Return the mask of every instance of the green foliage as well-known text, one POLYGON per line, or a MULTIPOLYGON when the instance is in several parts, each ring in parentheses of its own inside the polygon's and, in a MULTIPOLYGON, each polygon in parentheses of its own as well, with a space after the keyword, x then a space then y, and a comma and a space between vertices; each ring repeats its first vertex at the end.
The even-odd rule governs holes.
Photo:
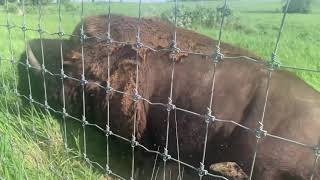
MULTIPOLYGON (((58 122, 51 116, 47 114, 43 114, 35 109, 20 109, 21 115, 18 114, 18 100, 12 91, 11 87, 1 84, 0 102, 0 179, 63 179, 63 177, 67 177, 71 179, 82 179, 84 176, 87 179, 104 179, 103 174, 95 172, 83 160, 80 148, 70 150, 67 154, 64 148, 64 143, 58 122)), ((75 136, 74 142, 78 143, 79 139, 75 136)))
MULTIPOLYGON (((27 5, 31 5, 35 6, 40 4, 41 2, 41 5, 45 5, 49 4, 53 2, 53 0, 24 0, 25 4, 27 5)), ((19 0, 21 1, 23 0, 19 0)))
POLYGON ((14 14, 18 13, 20 9, 18 4, 16 3, 8 3, 7 5, 7 9, 9 13, 14 13, 14 14))
POLYGON ((73 12, 77 10, 78 7, 74 4, 74 3, 66 2, 63 4, 65 11, 69 12, 73 12))
MULTIPOLYGON (((177 26, 190 29, 199 27, 210 28, 211 28, 218 25, 219 26, 221 21, 221 17, 222 17, 224 12, 226 19, 225 23, 228 25, 233 25, 238 22, 237 21, 237 17, 233 15, 235 13, 229 8, 224 9, 223 7, 219 6, 215 9, 198 5, 194 6, 196 7, 189 6, 185 6, 181 5, 177 10, 177 26)), ((174 23, 175 19, 174 21, 175 16, 174 9, 168 9, 170 10, 163 11, 160 16, 161 16, 161 19, 169 22, 174 23)))
MULTIPOLYGON (((215 10, 211 8, 206 8, 198 5, 195 7, 180 6, 177 11, 177 26, 187 28, 191 28, 195 26, 200 25, 206 27, 211 27, 215 24, 217 16, 217 14, 215 10)), ((169 22, 174 23, 175 19, 174 21, 175 16, 174 9, 170 9, 161 13, 161 19, 169 22)))
MULTIPOLYGON (((312 0, 291 0, 291 1, 288 8, 287 12, 290 13, 310 13, 311 11, 311 6, 312 0)), ((286 10, 287 2, 283 7, 283 13, 286 10)))

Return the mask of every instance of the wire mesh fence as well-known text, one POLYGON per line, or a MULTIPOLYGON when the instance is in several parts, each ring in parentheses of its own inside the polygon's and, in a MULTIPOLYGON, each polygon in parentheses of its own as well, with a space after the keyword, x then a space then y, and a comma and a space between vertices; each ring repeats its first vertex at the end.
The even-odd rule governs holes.
MULTIPOLYGON (((154 154, 155 160, 151 179, 156 178, 161 172, 163 180, 171 178, 169 173, 166 169, 168 161, 175 162, 178 164, 178 179, 182 179, 184 167, 191 169, 198 174, 199 178, 210 177, 220 179, 227 179, 226 177, 211 172, 205 168, 207 152, 209 125, 218 122, 235 125, 246 131, 256 138, 256 143, 250 169, 249 179, 252 179, 255 168, 256 157, 259 152, 260 141, 264 138, 272 138, 280 141, 287 142, 310 149, 314 152, 314 158, 313 167, 310 171, 309 179, 315 179, 320 153, 320 149, 318 144, 306 144, 293 139, 289 139, 271 134, 264 129, 264 122, 269 93, 270 82, 274 71, 281 69, 288 69, 296 71, 306 71, 312 73, 319 73, 320 70, 295 67, 281 64, 277 58, 278 49, 287 14, 287 10, 291 1, 287 0, 285 12, 284 11, 275 44, 270 61, 261 61, 248 56, 225 56, 221 44, 225 19, 229 11, 228 1, 224 0, 222 6, 222 15, 219 27, 218 42, 212 53, 191 52, 185 49, 180 49, 177 43, 178 33, 177 35, 178 0, 174 0, 174 18, 171 44, 167 47, 161 49, 144 44, 141 40, 142 2, 140 0, 137 10, 136 38, 134 42, 124 41, 120 41, 113 39, 111 30, 112 8, 110 0, 108 1, 106 11, 106 20, 107 33, 101 36, 87 36, 85 29, 85 4, 83 0, 82 1, 79 15, 81 20, 80 30, 80 34, 68 34, 64 32, 62 23, 63 17, 61 8, 62 4, 61 0, 57 1, 58 24, 58 28, 57 32, 47 32, 43 26, 43 6, 40 0, 37 7, 38 13, 38 26, 36 29, 28 27, 26 19, 25 1, 22 0, 22 25, 13 25, 9 11, 8 2, 6 2, 6 23, 1 25, 0 28, 7 29, 8 37, 10 57, 1 57, 1 64, 6 61, 11 63, 10 70, 13 74, 14 78, 14 82, 6 82, 6 77, 2 74, 1 88, 2 92, 14 91, 15 95, 28 101, 31 107, 38 106, 45 110, 49 114, 54 113, 58 115, 62 118, 62 126, 63 138, 66 152, 71 152, 68 146, 67 127, 67 120, 75 121, 81 124, 83 129, 82 139, 83 151, 82 157, 88 163, 90 167, 96 167, 102 170, 105 174, 107 178, 112 177, 119 179, 128 179, 121 174, 114 172, 111 167, 110 160, 110 138, 115 138, 127 143, 131 148, 131 166, 129 178, 130 179, 136 179, 135 175, 137 170, 136 163, 136 157, 137 149, 141 149, 149 153, 154 154), (153 102, 139 94, 139 74, 140 68, 138 62, 135 66, 135 83, 133 92, 129 93, 118 90, 111 86, 111 56, 110 52, 105 52, 107 55, 107 80, 106 85, 102 85, 86 77, 86 59, 85 48, 86 42, 93 39, 105 44, 109 48, 117 47, 125 45, 130 45, 135 48, 136 56, 135 62, 139 61, 139 50, 143 49, 147 49, 153 52, 167 52, 171 61, 170 78, 170 89, 167 103, 153 102), (226 60, 234 61, 242 60, 260 64, 267 70, 267 80, 263 104, 261 104, 262 110, 262 115, 257 121, 258 126, 253 129, 237 122, 233 120, 217 118, 212 110, 215 103, 213 99, 216 83, 216 70, 219 64, 226 60), (211 60, 214 68, 210 86, 211 87, 209 101, 205 114, 188 110, 173 104, 175 74, 177 58, 180 53, 185 53, 205 57, 211 60), (199 166, 195 166, 180 160, 179 153, 179 143, 177 138, 177 155, 173 156, 169 154, 170 127, 174 126, 177 127, 177 121, 175 118, 175 124, 170 124, 172 116, 178 112, 182 112, 194 115, 205 122, 204 137, 201 159, 199 166), (138 102, 142 102, 141 101, 151 106, 158 106, 166 110, 166 136, 164 146, 156 150, 148 148, 142 143, 137 141, 137 114, 138 102), (133 125, 130 139, 115 132, 111 131, 110 121, 114 120, 110 116, 110 98, 112 93, 118 94, 129 97, 134 102, 133 111, 133 125), (23 35, 25 51, 28 51, 27 33, 33 32, 38 34, 40 41, 41 63, 39 67, 31 66, 30 59, 28 53, 24 63, 14 58, 12 30, 20 30, 23 35), (106 112, 101 112, 107 115, 105 126, 92 123, 87 118, 86 86, 94 85, 105 91, 107 104, 106 112), (65 73, 64 64, 64 39, 67 37, 72 37, 80 40, 81 72, 80 78, 70 76, 65 73), (88 127, 93 127, 105 134, 106 142, 106 163, 102 164, 91 160, 87 153, 88 127), (60 59, 60 72, 53 72, 49 70, 46 60, 45 47, 43 41, 45 34, 56 36, 60 41, 59 47, 60 59), (82 108, 81 117, 76 117, 67 112, 67 103, 65 91, 65 81, 73 81, 81 86, 81 106, 82 108), (62 108, 57 110, 50 105, 47 89, 48 83, 46 80, 49 76, 60 78, 62 97, 62 108), (33 96, 35 91, 32 86, 30 70, 39 70, 41 73, 44 98, 42 102, 35 100, 33 96), (18 90, 18 76, 16 70, 16 66, 21 66, 25 68, 28 82, 28 90, 29 94, 21 94, 18 90), (155 166, 157 161, 162 158, 163 173, 158 170, 155 166)), ((1 102, 5 104, 7 114, 13 111, 20 115, 20 106, 17 102, 13 110, 11 111, 6 99, 1 102)), ((34 125, 32 131, 33 135, 37 136, 37 130, 34 125)), ((51 137, 49 136, 45 139, 50 143, 51 137)), ((50 124, 48 123, 48 129, 50 129, 50 124)), ((175 132, 177 136, 179 132, 175 132)))

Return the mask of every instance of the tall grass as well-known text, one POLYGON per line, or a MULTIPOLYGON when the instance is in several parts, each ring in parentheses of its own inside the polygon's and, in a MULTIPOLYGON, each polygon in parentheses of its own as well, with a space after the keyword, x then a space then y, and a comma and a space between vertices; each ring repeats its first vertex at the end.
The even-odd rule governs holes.
MULTIPOLYGON (((64 143, 61 132, 59 119, 46 113, 41 112, 33 108, 23 108, 13 92, 14 86, 14 70, 6 59, 10 59, 9 41, 7 28, 0 26, 0 70, 0 170, 0 179, 60 179, 67 177, 75 179, 104 179, 103 172, 91 167, 83 161, 82 152, 82 133, 76 125, 72 124, 67 127, 71 132, 68 136, 73 145, 71 152, 67 153, 64 148, 64 143)), ((230 1, 230 5, 234 10, 237 20, 224 27, 222 40, 237 46, 248 49, 267 60, 271 57, 282 14, 278 12, 281 7, 280 1, 272 0, 241 0, 237 1, 230 1)), ((320 8, 314 8, 320 5, 320 1, 315 1, 312 14, 289 14, 280 44, 278 58, 283 64, 300 67, 316 69, 320 69, 320 20, 320 8)), ((57 35, 50 35, 58 31, 58 11, 56 5, 45 6, 43 17, 43 27, 47 32, 44 38, 57 38, 57 35)), ((80 3, 65 7, 62 13, 62 26, 65 34, 71 34, 75 26, 80 20, 80 3)), ((163 12, 173 7, 172 3, 151 4, 142 5, 142 15, 146 17, 159 16, 163 12)), ((17 60, 24 49, 23 33, 20 28, 12 28, 13 58, 17 60)), ((112 3, 112 13, 133 16, 138 16, 138 4, 132 3, 112 3)), ((316 89, 320 91, 320 84, 319 75, 314 73, 298 72, 297 74, 316 89)), ((28 7, 26 17, 27 28, 36 29, 38 25, 37 8, 28 7)), ((107 4, 85 4, 85 15, 107 13, 107 4)), ((103 163, 105 162, 105 153, 100 141, 92 141, 94 145, 90 148, 95 159, 103 163)), ((218 32, 218 28, 207 28, 199 26, 192 29, 216 39, 218 32)), ((203 2, 184 2, 183 6, 195 7, 195 3, 214 8, 221 2, 213 1, 203 2)), ((10 14, 10 24, 22 26, 22 16, 10 14)), ((0 6, 0 25, 6 25, 7 15, 0 6)), ((27 40, 40 37, 37 32, 27 31, 27 40)), ((89 132, 103 139, 103 135, 93 131, 89 132)))
POLYGON ((77 145, 72 150, 66 151, 64 147, 64 144, 58 121, 51 116, 38 111, 34 108, 26 109, 20 109, 18 100, 7 86, 1 86, 0 122, 0 177, 4 179, 62 179, 66 178, 77 179, 103 179, 103 174, 97 172, 91 168, 84 162, 82 157, 79 139, 75 133, 74 140, 77 145))

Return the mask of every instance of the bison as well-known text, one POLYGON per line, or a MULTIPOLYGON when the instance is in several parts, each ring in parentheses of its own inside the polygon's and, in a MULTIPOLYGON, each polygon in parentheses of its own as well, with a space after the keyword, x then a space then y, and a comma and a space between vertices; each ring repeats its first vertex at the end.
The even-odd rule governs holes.
MULTIPOLYGON (((203 153, 208 113, 212 111, 208 130, 206 153, 204 165, 207 170, 212 163, 236 162, 246 174, 250 174, 257 138, 257 132, 267 132, 268 136, 260 137, 253 175, 253 179, 262 180, 271 180, 307 179, 311 176, 314 166, 316 150, 319 143, 320 118, 320 94, 293 73, 278 69, 273 70, 271 81, 268 81, 269 73, 266 63, 255 54, 222 42, 220 47, 225 57, 239 57, 235 59, 224 58, 221 62, 214 62, 210 55, 214 52, 218 41, 197 33, 180 28, 176 28, 168 23, 153 19, 143 19, 139 22, 137 18, 112 15, 109 21, 106 16, 95 16, 87 17, 84 22, 84 35, 80 31, 81 23, 77 26, 71 38, 63 42, 65 46, 63 55, 65 72, 68 76, 87 81, 76 81, 65 77, 64 82, 67 107, 79 118, 82 114, 82 85, 85 91, 86 109, 87 120, 105 129, 108 116, 110 117, 110 127, 113 132, 130 139, 133 129, 135 113, 137 118, 136 127, 136 136, 139 143, 156 151, 155 143, 163 151, 166 144, 167 126, 167 119, 169 120, 168 152, 171 156, 176 158, 179 146, 179 159, 199 168, 203 153), (294 140, 310 146, 309 148, 279 139, 274 136, 294 140), (176 45, 181 51, 171 54, 176 50, 172 44, 174 30, 176 30, 176 45), (263 115, 264 119, 263 131, 255 131, 258 127, 263 115), (172 85, 172 98, 168 101, 170 96, 173 61, 174 59, 174 71, 172 85), (268 82, 270 86, 265 111, 264 106, 268 82), (136 37, 138 24, 140 28, 140 40, 136 37), (102 87, 111 87, 115 90, 123 92, 109 91, 102 87), (107 101, 110 101, 110 111, 107 115, 107 101), (82 77, 82 60, 84 60, 84 77, 82 77), (246 131, 236 123, 251 129, 246 131), (243 56, 257 59, 256 63, 243 56), (83 41, 83 57, 81 50, 81 38, 83 41), (143 98, 134 99, 133 93, 143 98), (110 36, 108 36, 108 23, 110 23, 110 36), (167 118, 167 111, 168 107, 172 108, 167 118), (214 77, 214 90, 211 96, 214 77), (140 67, 137 75, 136 65, 140 67)), ((48 39, 48 43, 55 42, 52 48, 46 50, 47 67, 54 72, 60 73, 60 41, 48 39)), ((58 104, 54 107, 62 107, 62 96, 61 83, 47 81, 49 104, 58 104)), ((41 60, 36 57, 31 41, 28 52, 30 61, 33 66, 41 68, 41 60)), ((314 178, 319 178, 320 174, 319 166, 315 167, 314 178)), ((41 76, 41 71, 34 70, 34 76, 41 76)), ((20 72, 26 73, 23 67, 20 72)))

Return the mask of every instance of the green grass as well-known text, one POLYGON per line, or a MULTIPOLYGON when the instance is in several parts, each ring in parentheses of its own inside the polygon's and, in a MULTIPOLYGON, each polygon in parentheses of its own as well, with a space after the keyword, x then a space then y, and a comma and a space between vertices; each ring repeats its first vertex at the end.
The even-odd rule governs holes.
MULTIPOLYGON (((64 142, 62 137, 60 120, 45 113, 28 109, 21 109, 21 115, 17 112, 20 102, 14 95, 12 91, 14 84, 14 72, 7 61, 2 60, 0 66, 0 89, 0 179, 27 179, 59 179, 66 176, 75 179, 103 179, 103 172, 91 167, 82 159, 83 145, 81 126, 68 122, 68 144, 72 149, 73 153, 66 153, 64 149, 64 142), (36 129, 36 137, 32 130, 36 129), (50 144, 47 139, 51 139, 50 144)), ((235 11, 235 15, 240 19, 233 25, 227 25, 223 32, 222 40, 243 48, 248 49, 267 60, 271 57, 282 15, 281 13, 277 13, 281 7, 279 1, 273 0, 231 0, 231 6, 235 11)), ((283 32, 278 53, 278 58, 282 64, 299 67, 320 69, 320 12, 320 1, 316 0, 311 14, 289 14, 283 32)), ((58 30, 58 11, 56 5, 44 6, 43 27, 48 33, 44 38, 57 38, 57 35, 50 35, 58 30)), ((90 141, 88 152, 90 158, 102 164, 105 164, 105 148, 101 146, 101 141, 104 137, 101 133, 89 129, 91 136, 100 138, 90 138, 101 140, 90 141)), ((65 33, 71 34, 75 25, 80 21, 80 4, 74 5, 77 11, 62 11, 62 26, 65 33)), ((13 28, 11 32, 11 37, 13 57, 17 60, 24 49, 23 33, 21 29, 13 28)), ((143 4, 142 13, 143 17, 158 16, 164 11, 173 7, 172 3, 164 4, 143 4)), ((10 59, 10 43, 7 28, 0 26, 0 57, 4 59, 10 59)), ((127 3, 123 4, 113 3, 112 8, 112 13, 122 14, 132 16, 138 16, 138 5, 134 3, 127 3)), ((320 91, 320 84, 319 75, 314 73, 298 72, 297 74, 316 89, 320 91)), ((85 4, 85 15, 107 13, 107 4, 85 4)), ((27 28, 36 29, 38 24, 37 19, 36 9, 29 9, 26 18, 27 28)), ((216 27, 210 29, 202 27, 193 27, 196 31, 214 38, 218 36, 218 28, 216 27)), ((21 26, 22 22, 22 16, 10 15, 10 24, 21 26)), ((27 40, 40 37, 37 32, 27 31, 27 40)), ((6 24, 6 13, 0 10, 0 25, 6 24)), ((208 7, 215 8, 220 2, 202 2, 208 7)), ((184 6, 195 7, 195 2, 185 2, 184 6)), ((125 158, 121 160, 123 164, 129 164, 125 158)), ((119 165, 118 169, 124 167, 119 165)), ((119 159, 113 160, 119 162, 119 159)))
POLYGON ((67 153, 64 148, 64 144, 59 123, 49 115, 43 114, 33 109, 20 109, 21 113, 19 115, 18 110, 19 106, 17 100, 7 86, 6 89, 1 91, 0 118, 0 177, 6 179, 62 179, 66 177, 73 179, 82 179, 84 176, 87 179, 103 179, 103 175, 90 167, 83 161, 80 146, 79 138, 75 138, 74 140, 78 146, 67 153))

